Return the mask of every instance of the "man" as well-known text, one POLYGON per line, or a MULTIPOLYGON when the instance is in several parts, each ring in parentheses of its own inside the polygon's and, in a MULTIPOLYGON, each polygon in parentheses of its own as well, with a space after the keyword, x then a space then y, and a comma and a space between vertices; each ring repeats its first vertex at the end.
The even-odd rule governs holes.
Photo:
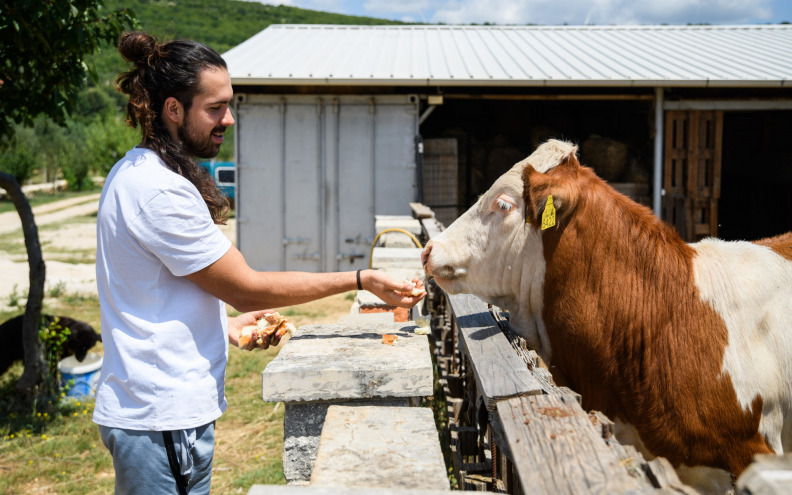
MULTIPOLYGON (((93 418, 113 459, 116 475, 116 493, 209 493, 214 442, 214 421, 225 411, 224 380, 229 342, 237 346, 242 326, 251 325, 268 311, 260 309, 297 304, 357 288, 371 291, 388 303, 409 308, 422 298, 402 295, 413 289, 410 283, 397 283, 383 273, 371 270, 341 273, 255 272, 215 224, 224 223, 228 205, 209 177, 192 159, 215 157, 223 141, 223 132, 235 122, 229 109, 233 91, 225 62, 213 49, 185 39, 160 44, 148 34, 136 32, 123 35, 118 46, 121 55, 135 66, 118 77, 118 89, 129 96, 127 122, 141 129, 142 141, 111 169, 103 189, 97 221, 97 279, 105 353, 93 418), (226 316, 225 302, 246 313, 233 319, 226 316)), ((264 337, 262 348, 277 344, 277 338, 264 337)), ((257 346, 254 336, 249 347, 257 346)))

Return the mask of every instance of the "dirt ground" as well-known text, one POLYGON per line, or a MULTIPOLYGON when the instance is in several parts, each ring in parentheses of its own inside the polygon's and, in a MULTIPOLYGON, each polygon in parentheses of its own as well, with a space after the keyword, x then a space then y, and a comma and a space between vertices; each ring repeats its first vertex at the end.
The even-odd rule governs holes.
MULTIPOLYGON (((98 209, 99 194, 97 194, 50 203, 34 208, 33 211, 38 228, 46 269, 46 281, 45 292, 57 287, 69 293, 96 294, 95 263, 71 263, 55 260, 48 256, 48 251, 53 252, 96 250, 96 227, 94 222, 73 222, 69 219, 90 217, 95 215, 98 209)), ((16 294, 25 299, 29 286, 29 267, 27 262, 0 249, 0 308, 7 307, 12 296, 16 294)), ((0 234, 18 233, 20 239, 23 238, 19 216, 16 210, 0 214, 0 234)), ((232 242, 236 241, 236 221, 232 219, 222 229, 232 242)))

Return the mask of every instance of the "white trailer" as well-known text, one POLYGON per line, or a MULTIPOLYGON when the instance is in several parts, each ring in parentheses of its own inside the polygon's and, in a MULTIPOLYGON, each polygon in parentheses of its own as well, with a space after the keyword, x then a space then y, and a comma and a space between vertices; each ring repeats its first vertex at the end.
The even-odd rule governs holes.
POLYGON ((371 244, 375 235, 375 215, 410 215, 409 203, 417 199, 416 161, 418 126, 418 97, 414 95, 292 95, 246 94, 237 90, 235 101, 235 141, 237 168, 236 214, 238 223, 236 244, 252 268, 261 270, 333 271, 368 267, 371 244))

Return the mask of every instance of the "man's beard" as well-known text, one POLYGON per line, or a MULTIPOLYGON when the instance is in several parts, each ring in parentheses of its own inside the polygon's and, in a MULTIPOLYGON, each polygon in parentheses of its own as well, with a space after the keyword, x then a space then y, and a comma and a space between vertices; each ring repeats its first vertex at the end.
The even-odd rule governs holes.
POLYGON ((225 131, 227 127, 223 126, 219 126, 213 129, 209 135, 205 136, 201 136, 189 125, 190 121, 185 114, 184 125, 178 127, 178 135, 187 153, 191 156, 202 158, 214 158, 219 152, 220 144, 216 144, 212 142, 212 134, 225 131))

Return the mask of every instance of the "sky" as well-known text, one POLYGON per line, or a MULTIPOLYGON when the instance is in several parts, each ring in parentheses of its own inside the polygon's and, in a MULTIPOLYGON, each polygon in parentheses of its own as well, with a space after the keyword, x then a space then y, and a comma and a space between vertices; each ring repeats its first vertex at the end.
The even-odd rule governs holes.
POLYGON ((723 25, 730 24, 758 24, 792 22, 792 0, 274 0, 252 0, 276 5, 280 4, 314 10, 411 22, 458 24, 482 24, 487 22, 497 24, 583 25, 588 24, 601 25, 694 24, 702 23, 723 25))

